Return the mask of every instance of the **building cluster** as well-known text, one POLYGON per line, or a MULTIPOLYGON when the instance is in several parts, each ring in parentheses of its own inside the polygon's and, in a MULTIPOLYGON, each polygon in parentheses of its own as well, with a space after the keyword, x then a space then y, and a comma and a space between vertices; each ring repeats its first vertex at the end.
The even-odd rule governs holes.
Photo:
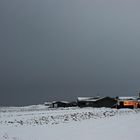
POLYGON ((114 98, 108 97, 78 97, 76 101, 71 102, 65 101, 59 101, 47 102, 43 103, 50 108, 67 107, 100 107, 117 108, 117 109, 124 108, 140 108, 140 93, 139 96, 133 97, 134 96, 128 97, 118 97, 114 98))

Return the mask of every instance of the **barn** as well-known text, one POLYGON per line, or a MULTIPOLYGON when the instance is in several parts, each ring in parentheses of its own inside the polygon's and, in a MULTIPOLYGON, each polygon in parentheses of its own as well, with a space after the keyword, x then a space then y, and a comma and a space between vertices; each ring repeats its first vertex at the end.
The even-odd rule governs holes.
POLYGON ((79 107, 109 107, 109 108, 115 105, 117 102, 114 98, 108 97, 85 97, 87 98, 83 97, 79 97, 77 100, 77 103, 79 107))

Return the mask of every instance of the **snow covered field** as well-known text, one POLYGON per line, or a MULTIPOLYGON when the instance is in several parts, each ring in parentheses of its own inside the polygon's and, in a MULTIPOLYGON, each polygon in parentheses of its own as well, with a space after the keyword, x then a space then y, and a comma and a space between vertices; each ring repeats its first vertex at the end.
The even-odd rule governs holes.
POLYGON ((0 140, 85 140, 89 139, 102 140, 125 140, 140 139, 140 130, 139 126, 140 122, 140 110, 123 109, 117 110, 118 109, 100 108, 71 108, 49 109, 41 104, 36 106, 22 107, 0 107, 0 140))

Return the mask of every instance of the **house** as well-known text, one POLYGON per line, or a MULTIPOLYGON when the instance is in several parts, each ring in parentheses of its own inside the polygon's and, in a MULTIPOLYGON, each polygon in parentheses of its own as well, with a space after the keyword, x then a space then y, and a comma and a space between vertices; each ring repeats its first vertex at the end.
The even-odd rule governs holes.
POLYGON ((93 106, 93 103, 98 99, 100 98, 98 97, 78 97, 77 100, 77 105, 80 107, 88 107, 93 106))
POLYGON ((73 102, 69 102, 67 105, 67 107, 76 107, 77 106, 77 102, 75 101, 71 101, 73 102))
POLYGON ((120 108, 138 108, 139 107, 139 103, 137 97, 118 97, 117 100, 117 106, 115 106, 119 109, 120 108))
POLYGON ((75 101, 70 102, 64 101, 54 101, 52 104, 53 109, 54 108, 63 107, 76 107, 77 106, 77 102, 75 101))
POLYGON ((80 97, 77 99, 77 103, 79 107, 111 107, 117 103, 117 102, 114 98, 108 97, 101 97, 103 98, 99 97, 80 97))
POLYGON ((52 106, 53 108, 64 107, 68 107, 68 102, 66 101, 54 101, 53 103, 52 101, 52 106))

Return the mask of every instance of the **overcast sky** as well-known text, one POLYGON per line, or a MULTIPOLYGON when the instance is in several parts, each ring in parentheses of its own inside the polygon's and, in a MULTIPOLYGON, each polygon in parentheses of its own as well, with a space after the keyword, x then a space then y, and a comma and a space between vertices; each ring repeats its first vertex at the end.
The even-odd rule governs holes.
POLYGON ((121 95, 126 96, 135 95, 140 89, 140 0, 57 0, 0 0, 0 105, 23 105, 43 103, 48 100, 75 100, 79 96, 94 96, 98 95, 103 96, 117 96, 121 95))

